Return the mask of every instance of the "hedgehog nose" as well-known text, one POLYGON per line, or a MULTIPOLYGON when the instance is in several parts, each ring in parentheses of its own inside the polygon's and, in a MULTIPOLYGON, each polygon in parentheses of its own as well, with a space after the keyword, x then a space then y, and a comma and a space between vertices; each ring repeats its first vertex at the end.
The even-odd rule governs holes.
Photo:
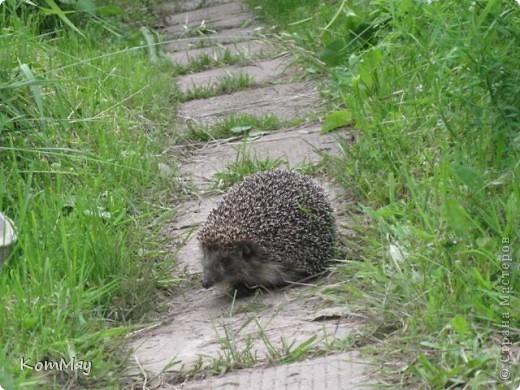
POLYGON ((211 287, 214 283, 212 283, 209 279, 205 278, 204 278, 201 283, 204 288, 207 289, 211 287))

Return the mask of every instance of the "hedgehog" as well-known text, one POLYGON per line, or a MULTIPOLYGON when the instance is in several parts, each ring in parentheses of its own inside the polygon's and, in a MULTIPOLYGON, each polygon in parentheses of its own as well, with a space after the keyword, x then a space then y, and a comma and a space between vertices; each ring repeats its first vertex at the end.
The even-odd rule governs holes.
POLYGON ((208 288, 218 283, 226 284, 233 289, 241 290, 262 287, 267 288, 280 286, 316 275, 323 271, 334 254, 335 238, 335 221, 331 205, 323 189, 306 176, 283 170, 275 170, 255 174, 247 177, 241 182, 232 187, 219 205, 212 210, 197 235, 202 251, 203 280, 202 287, 208 288))

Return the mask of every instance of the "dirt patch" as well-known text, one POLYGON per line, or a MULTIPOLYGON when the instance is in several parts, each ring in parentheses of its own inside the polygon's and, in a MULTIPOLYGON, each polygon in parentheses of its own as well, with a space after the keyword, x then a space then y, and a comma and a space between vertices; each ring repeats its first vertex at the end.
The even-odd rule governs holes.
POLYGON ((223 196, 212 196, 186 202, 180 206, 179 211, 174 221, 166 226, 162 233, 163 237, 170 237, 169 243, 166 248, 174 252, 178 251, 177 258, 178 270, 184 274, 194 275, 202 272, 202 268, 200 262, 200 257, 201 253, 195 234, 200 224, 204 222, 212 209, 218 205, 223 196))
POLYGON ((252 363, 276 359, 276 353, 289 353, 303 343, 311 340, 312 344, 311 352, 345 339, 359 328, 359 317, 351 316, 341 308, 342 312, 329 318, 319 315, 324 303, 315 297, 303 299, 308 290, 297 288, 260 293, 253 297, 242 298, 234 302, 217 287, 206 291, 201 288, 175 300, 170 307, 171 312, 170 323, 141 334, 132 344, 135 355, 143 367, 152 372, 159 373, 169 362, 178 362, 171 367, 175 371, 185 371, 201 364, 205 367, 211 367, 217 364, 216 360, 226 359, 228 353, 241 356, 244 362, 234 362, 244 364, 246 360, 252 363))
POLYGON ((203 8, 215 6, 236 1, 237 0, 177 0, 175 1, 170 1, 161 3, 158 7, 158 13, 165 18, 173 15, 174 14, 198 10, 203 8))

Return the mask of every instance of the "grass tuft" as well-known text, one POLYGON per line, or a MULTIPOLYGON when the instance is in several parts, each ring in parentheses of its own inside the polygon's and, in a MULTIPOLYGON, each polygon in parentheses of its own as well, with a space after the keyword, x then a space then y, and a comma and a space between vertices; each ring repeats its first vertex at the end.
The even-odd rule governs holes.
POLYGON ((210 68, 221 67, 228 65, 232 65, 247 62, 248 60, 245 55, 240 53, 234 54, 227 48, 225 51, 217 56, 213 56, 205 53, 199 55, 191 58, 187 64, 174 64, 174 69, 175 73, 180 75, 199 72, 210 69, 210 68))
POLYGON ((188 128, 187 137, 189 140, 206 142, 216 139, 233 137, 253 130, 258 131, 269 131, 282 128, 284 124, 279 118, 273 115, 257 116, 249 114, 234 114, 225 117, 214 125, 206 125, 193 122, 187 122, 188 128))
POLYGON ((228 188, 237 183, 241 182, 247 176, 260 172, 270 171, 284 164, 283 160, 278 158, 274 159, 268 158, 261 160, 255 157, 251 157, 250 153, 246 152, 246 145, 245 143, 237 150, 237 154, 235 162, 226 166, 226 171, 222 172, 216 172, 213 176, 214 185, 220 189, 228 188))
POLYGON ((240 73, 238 74, 232 74, 220 77, 212 83, 208 83, 206 86, 194 86, 182 94, 180 100, 185 101, 207 98, 223 94, 228 94, 237 91, 249 88, 254 85, 254 81, 249 74, 240 73))

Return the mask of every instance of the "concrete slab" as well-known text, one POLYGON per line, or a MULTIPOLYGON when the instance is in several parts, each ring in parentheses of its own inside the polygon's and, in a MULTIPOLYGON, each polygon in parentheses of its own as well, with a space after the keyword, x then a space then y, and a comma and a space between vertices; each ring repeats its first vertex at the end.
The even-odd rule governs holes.
POLYGON ((234 390, 238 389, 257 390, 272 390, 276 389, 295 390, 322 390, 327 389, 342 390, 373 389, 377 387, 371 378, 372 367, 363 363, 358 352, 347 352, 342 354, 326 356, 285 365, 255 369, 238 370, 223 376, 209 378, 204 380, 189 382, 179 385, 179 388, 187 390, 204 389, 234 390))
MULTIPOLYGON (((233 28, 216 32, 209 32, 199 36, 193 37, 186 37, 174 38, 163 40, 164 49, 169 52, 182 51, 204 48, 221 44, 235 43, 250 40, 257 38, 263 30, 262 26, 255 25, 245 27, 243 28, 233 28)), ((164 28, 161 32, 166 37, 172 34, 168 34, 168 28, 164 28)))
POLYGON ((319 299, 302 298, 306 289, 294 288, 263 293, 233 301, 216 287, 205 291, 202 287, 174 300, 171 305, 170 323, 138 334, 131 343, 134 355, 145 370, 156 374, 161 372, 170 361, 179 361, 167 371, 189 370, 202 362, 202 368, 209 366, 215 358, 223 357, 226 352, 243 352, 248 348, 253 356, 262 361, 268 360, 270 348, 263 340, 268 340, 272 347, 281 351, 284 344, 294 348, 315 336, 315 348, 323 347, 327 343, 346 338, 359 328, 359 318, 345 314, 328 318, 317 315, 317 307, 324 305, 319 299), (221 343, 224 339, 230 344, 221 343))
POLYGON ((194 100, 183 103, 180 107, 178 117, 184 121, 193 121, 210 126, 229 114, 249 114, 257 116, 273 115, 285 121, 307 117, 310 113, 318 113, 321 99, 314 83, 310 82, 295 82, 297 83, 283 84, 236 92, 228 95, 223 95, 206 99, 194 100))
POLYGON ((179 207, 175 220, 175 226, 181 230, 192 228, 191 227, 200 225, 204 221, 205 221, 210 211, 220 203, 223 195, 214 195, 212 196, 202 197, 202 198, 185 202, 179 207))
POLYGON ((189 34, 194 30, 203 26, 217 31, 240 26, 254 19, 254 15, 247 11, 245 5, 241 2, 232 2, 206 7, 191 11, 171 14, 165 18, 165 22, 168 27, 168 33, 177 36, 189 34))
POLYGON ((213 60, 218 61, 222 60, 227 52, 232 55, 242 55, 249 59, 253 60, 261 54, 272 53, 274 54, 275 50, 273 46, 264 42, 256 40, 250 40, 235 43, 231 43, 209 47, 175 52, 171 53, 170 57, 173 62, 179 65, 186 65, 191 61, 203 55, 210 56, 213 60))
POLYGON ((237 0, 175 0, 161 3, 158 7, 158 12, 163 15, 168 16, 174 13, 178 13, 192 11, 205 7, 209 7, 232 2, 237 0))
POLYGON ((319 160, 321 151, 333 154, 338 150, 337 136, 333 133, 320 135, 321 124, 313 122, 295 129, 274 132, 257 139, 252 139, 248 141, 238 141, 226 143, 209 143, 181 166, 181 174, 194 183, 198 188, 207 189, 212 185, 213 176, 216 172, 225 171, 228 164, 235 162, 240 150, 245 147, 241 152, 246 154, 251 158, 255 158, 261 160, 277 158, 287 162, 281 166, 292 168, 297 167, 304 163, 313 163, 319 160))
POLYGON ((178 251, 176 258, 177 268, 181 273, 190 275, 197 274, 202 272, 201 260, 201 254, 198 241, 196 239, 196 233, 199 227, 207 218, 212 209, 216 207, 222 198, 223 195, 207 197, 197 200, 187 201, 181 205, 175 219, 162 230, 161 235, 169 238, 165 249, 173 252, 178 251))
POLYGON ((294 74, 294 70, 289 68, 284 58, 279 58, 275 59, 257 62, 253 65, 241 66, 230 66, 223 68, 219 68, 192 74, 182 76, 177 79, 179 90, 184 93, 194 88, 200 87, 204 87, 208 88, 217 85, 222 78, 231 76, 248 75, 255 85, 264 84, 270 82, 290 82, 290 77, 294 74))

